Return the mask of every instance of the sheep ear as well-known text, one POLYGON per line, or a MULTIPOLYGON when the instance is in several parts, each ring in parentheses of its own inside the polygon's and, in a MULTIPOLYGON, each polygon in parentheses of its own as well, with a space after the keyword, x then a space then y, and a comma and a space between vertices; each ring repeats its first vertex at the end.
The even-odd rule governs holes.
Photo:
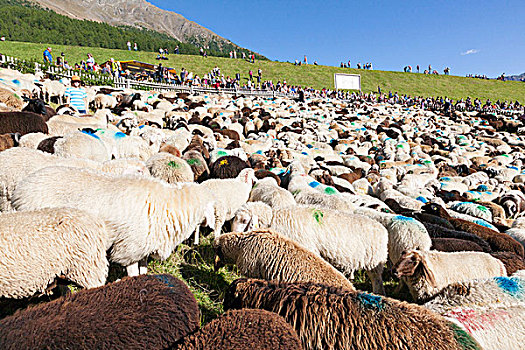
POLYGON ((437 283, 435 279, 435 277, 433 273, 430 269, 425 259, 424 259, 420 257, 419 261, 420 259, 419 267, 421 270, 422 275, 424 279, 428 281, 431 287, 436 288, 437 288, 437 283))

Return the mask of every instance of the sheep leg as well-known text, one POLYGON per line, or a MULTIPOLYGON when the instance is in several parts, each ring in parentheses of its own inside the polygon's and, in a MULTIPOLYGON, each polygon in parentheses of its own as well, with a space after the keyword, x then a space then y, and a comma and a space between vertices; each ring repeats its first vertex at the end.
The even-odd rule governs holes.
POLYGON ((199 245, 199 238, 200 230, 200 226, 197 226, 195 231, 194 234, 194 243, 195 245, 199 245))
POLYGON ((146 257, 142 259, 138 262, 139 269, 139 273, 140 275, 147 274, 147 262, 148 258, 146 257))
POLYGON ((127 272, 130 277, 138 276, 140 274, 139 271, 139 263, 137 262, 135 263, 130 265, 126 267, 127 272))
POLYGON ((381 264, 370 270, 366 271, 366 272, 370 279, 372 284, 372 289, 374 293, 378 294, 385 295, 385 292, 382 279, 383 265, 384 264, 381 264))

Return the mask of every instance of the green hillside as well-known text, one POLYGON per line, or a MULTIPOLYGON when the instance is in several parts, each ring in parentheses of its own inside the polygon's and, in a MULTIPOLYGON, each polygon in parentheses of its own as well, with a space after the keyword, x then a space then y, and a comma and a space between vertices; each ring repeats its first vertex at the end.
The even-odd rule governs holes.
MULTIPOLYGON (((295 66, 290 63, 286 63, 270 61, 258 61, 254 64, 239 59, 235 60, 227 58, 213 57, 204 58, 199 56, 187 55, 170 55, 168 61, 162 61, 164 66, 172 67, 178 70, 183 67, 201 76, 217 65, 225 76, 234 76, 239 72, 245 81, 251 68, 254 72, 254 76, 259 66, 263 71, 263 79, 270 79, 276 82, 284 79, 290 84, 296 84, 320 89, 325 87, 330 89, 334 88, 333 73, 345 73, 362 74, 362 88, 364 92, 376 91, 379 85, 383 91, 390 91, 405 94, 427 96, 446 96, 457 99, 469 96, 484 100, 488 98, 492 100, 517 100, 525 104, 525 83, 521 82, 486 80, 453 76, 435 76, 411 73, 349 69, 326 66, 295 66)), ((84 61, 88 52, 92 53, 98 62, 103 62, 112 57, 118 60, 136 60, 153 63, 157 63, 156 54, 149 52, 130 52, 126 50, 120 50, 75 46, 51 45, 55 56, 63 51, 69 63, 84 61)), ((27 60, 33 60, 42 61, 42 52, 47 45, 21 42, 7 42, 0 42, 0 53, 27 60)))
MULTIPOLYGON (((115 26, 94 21, 74 19, 40 7, 38 5, 25 0, 0 0, 0 23, 1 35, 5 36, 7 40, 25 42, 73 45, 112 48, 126 48, 127 41, 136 42, 140 51, 155 51, 162 47, 173 51, 177 45, 181 54, 199 55, 199 46, 191 43, 182 43, 169 35, 146 29, 127 26, 115 26)), ((240 50, 232 44, 226 45, 220 48, 212 43, 207 51, 209 56, 229 56, 229 50, 240 50)), ((248 54, 249 50, 241 49, 248 54)))

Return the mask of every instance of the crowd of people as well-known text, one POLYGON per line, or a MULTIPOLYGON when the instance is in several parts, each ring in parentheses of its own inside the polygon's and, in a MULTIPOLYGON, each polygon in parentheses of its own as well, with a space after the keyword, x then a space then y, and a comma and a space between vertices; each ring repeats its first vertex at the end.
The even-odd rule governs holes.
MULTIPOLYGON (((373 70, 373 67, 371 62, 369 62, 362 64, 359 61, 356 65, 357 70, 358 69, 373 70)), ((349 59, 348 62, 341 62, 340 65, 341 68, 351 68, 351 62, 349 59)))
MULTIPOLYGON (((426 68, 423 72, 423 74, 426 74, 439 75, 439 73, 436 69, 432 69, 432 67, 429 63, 427 70, 426 68)), ((411 65, 407 65, 403 67, 403 71, 407 73, 412 73, 413 69, 411 65)), ((443 70, 444 75, 449 75, 450 73, 450 67, 445 67, 443 70)), ((420 73, 420 66, 416 64, 416 73, 420 73)))
MULTIPOLYGON (((92 55, 88 52, 87 59, 70 67, 63 52, 56 60, 56 65, 69 69, 81 69, 87 71, 99 72, 113 75, 117 77, 129 77, 136 80, 210 88, 221 89, 242 89, 268 91, 273 91, 286 94, 300 95, 304 98, 312 97, 333 98, 354 101, 360 100, 370 102, 400 104, 408 107, 417 105, 425 109, 449 111, 453 109, 486 111, 495 110, 523 110, 523 106, 519 102, 499 101, 493 102, 489 100, 483 102, 477 98, 473 99, 469 98, 465 99, 455 100, 444 97, 437 98, 433 97, 413 96, 389 92, 388 94, 381 91, 379 87, 377 93, 369 93, 336 91, 324 88, 320 90, 288 84, 285 79, 275 82, 271 80, 263 80, 262 69, 259 67, 255 75, 251 68, 243 78, 239 72, 234 77, 226 76, 221 73, 221 69, 217 66, 201 76, 182 68, 178 74, 172 69, 165 68, 160 62, 154 72, 145 71, 132 73, 128 70, 122 70, 120 63, 112 58, 102 66, 98 65, 92 55)), ((48 47, 43 53, 44 61, 53 64, 52 48, 48 47)), ((438 74, 430 65, 423 73, 428 74, 438 74)), ((366 63, 362 69, 372 69, 372 63, 366 63)), ((471 75, 466 76, 476 78, 487 79, 487 76, 471 75)), ((404 72, 412 72, 412 66, 405 66, 404 72)), ((303 62, 295 62, 299 65, 307 63, 307 57, 305 56, 303 62)), ((347 64, 341 62, 341 66, 350 67, 350 60, 347 64)), ((444 70, 445 74, 449 74, 450 70, 447 66, 444 70)), ((419 74, 420 68, 418 64, 415 69, 419 74)), ((254 55, 249 55, 249 60, 255 59, 254 55)), ((207 53, 201 48, 204 58, 207 53)), ((169 54, 166 49, 161 54, 169 54)), ((233 50, 232 59, 236 55, 233 50)), ((360 70, 361 66, 359 62, 357 66, 360 70)), ((244 51, 242 56, 246 59, 244 51)))

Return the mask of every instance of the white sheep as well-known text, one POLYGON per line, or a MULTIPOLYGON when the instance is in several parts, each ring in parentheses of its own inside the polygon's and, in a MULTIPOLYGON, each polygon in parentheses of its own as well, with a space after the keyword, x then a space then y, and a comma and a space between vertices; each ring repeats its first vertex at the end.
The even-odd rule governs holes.
POLYGON ((345 274, 352 275, 355 270, 362 269, 366 270, 372 282, 374 292, 384 293, 381 275, 388 256, 388 233, 384 227, 376 221, 360 215, 355 215, 334 210, 303 206, 291 207, 274 211, 264 203, 256 202, 249 202, 236 213, 232 226, 232 231, 241 232, 255 228, 269 228, 293 240, 305 248, 322 257, 345 274))
MULTIPOLYGON (((204 181, 201 185, 209 190, 216 198, 217 215, 214 227, 214 236, 216 237, 220 235, 225 221, 233 219, 238 209, 248 201, 252 187, 256 180, 253 169, 247 168, 241 171, 235 179, 211 179, 204 181)), ((196 237, 196 243, 198 243, 198 237, 196 237)))
POLYGON ((443 313, 458 307, 471 307, 475 308, 496 307, 504 307, 525 303, 525 279, 514 275, 511 277, 495 277, 487 279, 479 279, 458 283, 452 284, 445 288, 431 300, 424 304, 425 307, 438 313, 443 313))
POLYGON ((96 94, 93 100, 93 106, 96 110, 105 109, 110 109, 116 107, 117 103, 117 99, 114 96, 102 94, 96 94))
POLYGON ((31 133, 23 135, 21 137, 19 141, 19 147, 23 147, 28 148, 37 149, 37 148, 42 140, 49 138, 49 135, 42 133, 38 132, 40 133, 31 133))
POLYGON ((270 177, 266 177, 258 181, 253 187, 250 194, 249 201, 252 202, 262 202, 266 204, 275 209, 285 208, 289 206, 295 206, 296 202, 292 194, 288 191, 278 186, 276 180, 270 177))
POLYGON ((396 274, 404 280, 408 286, 411 293, 415 300, 422 301, 427 300, 435 295, 450 284, 469 280, 502 276, 507 276, 506 270, 504 264, 499 260, 486 253, 480 252, 454 252, 424 251, 412 250, 405 253, 400 259, 395 267, 396 274))
POLYGON ((77 131, 72 133, 67 134, 57 140, 54 145, 54 154, 57 156, 67 158, 83 158, 99 162, 103 162, 111 159, 111 154, 99 137, 95 135, 77 131))
POLYGON ((66 115, 55 115, 46 122, 48 126, 50 135, 55 136, 61 136, 71 132, 77 131, 86 128, 96 129, 101 128, 107 128, 109 122, 113 117, 110 111, 106 109, 100 109, 92 116, 81 117, 66 115))
POLYGON ((102 221, 80 210, 67 208, 49 208, 34 211, 0 214, 0 297, 11 298, 24 298, 43 293, 58 276, 85 288, 92 288, 104 285, 108 272, 108 262, 106 256, 108 233, 102 221))
POLYGON ((88 160, 73 158, 64 158, 39 151, 35 149, 19 147, 16 147, 0 152, 0 188, 0 212, 5 212, 12 211, 11 198, 18 182, 25 177, 35 171, 50 166, 59 165, 83 168, 98 169, 100 163, 88 160))
POLYGON ((46 207, 69 206, 84 210, 105 220, 109 230, 110 256, 110 260, 128 267, 128 274, 133 275, 138 273, 137 263, 150 255, 154 255, 162 260, 166 260, 179 243, 190 237, 199 225, 204 222, 210 227, 214 221, 214 198, 204 187, 194 184, 185 184, 181 186, 172 186, 157 180, 138 177, 117 177, 80 169, 65 167, 48 167, 32 174, 19 182, 13 196, 13 206, 18 210, 29 210, 46 207))
POLYGON ((432 242, 427 230, 422 223, 412 218, 403 216, 380 212, 372 209, 364 208, 356 208, 354 211, 355 214, 363 215, 375 220, 382 224, 387 230, 389 235, 388 244, 389 258, 392 264, 396 264, 399 260, 404 252, 410 250, 420 250, 427 251, 431 249, 432 242))
POLYGON ((524 246, 525 246, 525 217, 520 217, 515 220, 514 221, 511 228, 504 232, 516 240, 524 246))
POLYGON ((185 182, 193 182, 194 178, 193 172, 189 164, 184 160, 169 153, 161 152, 154 155, 147 160, 146 164, 151 175, 168 183, 185 182))

